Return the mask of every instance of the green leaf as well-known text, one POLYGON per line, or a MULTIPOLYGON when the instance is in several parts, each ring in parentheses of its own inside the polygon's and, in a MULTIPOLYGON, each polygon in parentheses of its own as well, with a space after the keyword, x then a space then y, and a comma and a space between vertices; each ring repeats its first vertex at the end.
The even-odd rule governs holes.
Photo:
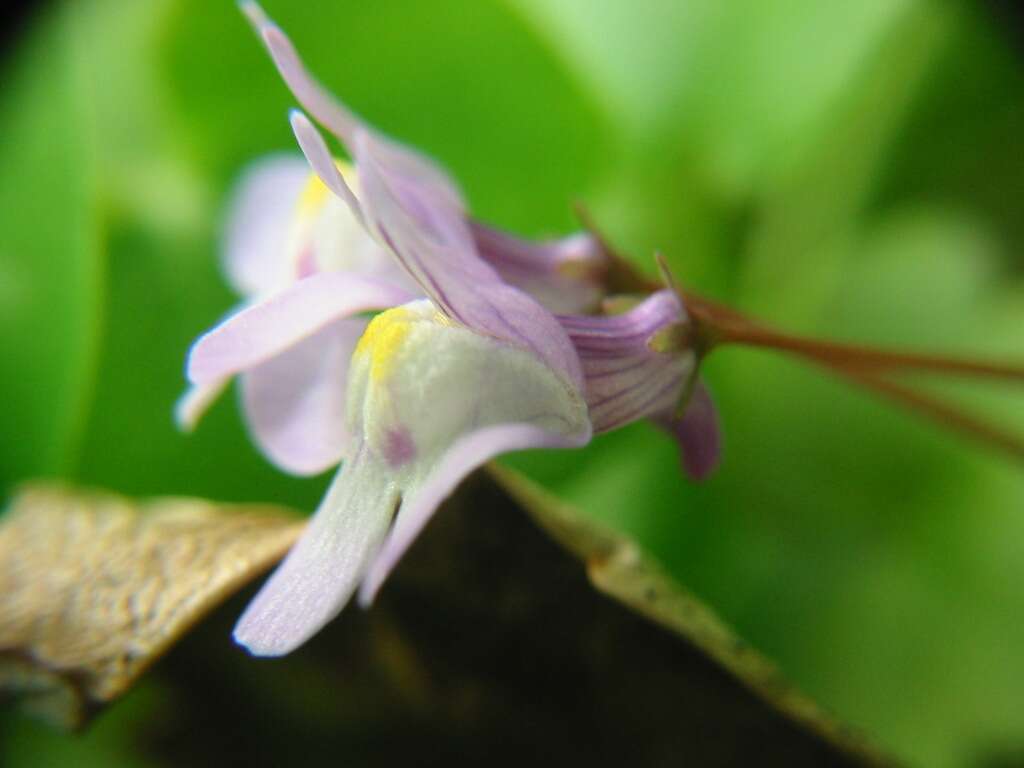
POLYGON ((102 258, 98 243, 100 235, 96 207, 96 166, 90 143, 86 104, 75 65, 78 42, 74 14, 65 10, 42 17, 22 44, 14 63, 7 61, 0 106, 4 140, 0 148, 0 289, 0 346, 5 351, 0 362, 0 398, 4 403, 4 440, 0 446, 0 489, 22 477, 66 471, 76 445, 90 391, 102 298, 102 258))

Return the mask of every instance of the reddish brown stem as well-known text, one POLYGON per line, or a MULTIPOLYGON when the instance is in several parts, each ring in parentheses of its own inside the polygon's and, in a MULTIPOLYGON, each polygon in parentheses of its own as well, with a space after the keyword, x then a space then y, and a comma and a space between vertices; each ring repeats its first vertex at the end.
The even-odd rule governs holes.
POLYGON ((851 369, 836 368, 832 370, 850 381, 931 419, 940 425, 973 439, 1001 450, 1020 461, 1024 461, 1024 439, 955 407, 879 376, 851 369))
POLYGON ((921 354, 912 352, 882 349, 803 338, 755 327, 746 328, 720 327, 718 339, 721 343, 731 343, 780 350, 821 361, 829 365, 878 371, 921 371, 949 375, 998 379, 1024 384, 1024 367, 1016 365, 921 354))

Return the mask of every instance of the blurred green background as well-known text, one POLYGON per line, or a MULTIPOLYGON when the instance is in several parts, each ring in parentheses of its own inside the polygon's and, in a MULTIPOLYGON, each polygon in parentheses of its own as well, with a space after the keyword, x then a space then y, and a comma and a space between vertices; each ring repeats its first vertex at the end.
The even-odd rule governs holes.
MULTIPOLYGON (((614 239, 648 268, 653 250, 664 251, 684 283, 796 332, 932 350, 1024 356, 1024 57, 1008 16, 979 3, 915 0, 824 3, 817 0, 386 0, 299 4, 267 0, 265 7, 291 35, 311 68, 370 122, 438 157, 458 176, 478 217, 531 236, 571 230, 571 202, 582 199, 614 239)), ((134 495, 179 494, 314 507, 328 481, 287 478, 268 465, 249 444, 233 398, 223 398, 192 437, 177 433, 171 415, 189 342, 234 304, 216 263, 222 215, 233 180, 246 163, 267 152, 294 147, 285 114, 293 102, 233 3, 192 0, 77 0, 44 6, 4 52, 0 96, 0 399, 3 403, 0 479, 5 494, 26 477, 53 476, 134 495)), ((914 765, 1024 764, 1024 473, 1011 461, 959 440, 798 364, 759 352, 725 350, 708 360, 706 371, 725 423, 725 456, 719 474, 701 486, 681 478, 673 445, 644 424, 599 439, 583 452, 523 454, 506 460, 582 508, 627 530, 809 694, 914 765)), ((157 694, 144 688, 75 742, 19 718, 0 722, 0 765, 138 765, 125 734, 157 694)), ((974 408, 1024 430, 1024 398, 1006 388, 974 386, 942 390, 974 408)))

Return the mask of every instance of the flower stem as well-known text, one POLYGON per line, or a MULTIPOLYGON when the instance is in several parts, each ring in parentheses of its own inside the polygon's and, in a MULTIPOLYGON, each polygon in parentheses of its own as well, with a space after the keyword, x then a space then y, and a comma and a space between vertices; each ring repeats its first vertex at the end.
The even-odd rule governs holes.
POLYGON ((995 379, 1024 384, 1024 365, 1020 365, 917 353, 904 350, 889 350, 860 345, 840 343, 781 333, 739 317, 734 313, 723 314, 716 310, 710 311, 707 303, 691 295, 686 301, 691 313, 710 326, 712 335, 719 344, 736 344, 773 349, 790 353, 835 367, 855 368, 874 372, 919 371, 945 375, 995 379))

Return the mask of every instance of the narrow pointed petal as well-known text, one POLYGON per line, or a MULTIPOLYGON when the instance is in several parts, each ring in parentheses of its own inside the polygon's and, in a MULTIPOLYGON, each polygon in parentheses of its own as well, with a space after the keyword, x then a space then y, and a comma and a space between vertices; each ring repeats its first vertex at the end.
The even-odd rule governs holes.
MULTIPOLYGON (((372 131, 352 111, 318 82, 306 69, 294 46, 281 29, 275 25, 256 2, 248 1, 242 3, 242 9, 262 39, 283 80, 301 105, 322 125, 352 148, 358 134, 372 131)), ((432 160, 411 149, 377 136, 380 152, 387 157, 388 165, 397 173, 418 179, 421 183, 429 185, 435 193, 444 197, 446 203, 462 207, 461 196, 457 186, 432 160)))
POLYGON ((359 123, 352 113, 308 73, 290 40, 274 23, 256 2, 246 1, 240 3, 240 7, 264 43, 283 79, 301 105, 334 134, 347 140, 359 123))
POLYGON ((357 454, 343 466, 300 540, 246 609, 234 630, 234 639, 256 656, 281 656, 301 645, 338 614, 351 597, 386 535, 399 496, 385 473, 362 470, 363 454, 357 454))
POLYGON ((184 432, 190 432, 194 430, 201 418, 212 404, 222 393, 230 381, 230 377, 222 377, 200 384, 193 385, 180 397, 175 406, 175 421, 179 429, 184 432))
POLYGON ((272 462, 285 471, 297 475, 317 474, 340 462, 349 443, 349 433, 345 424, 345 392, 351 354, 366 325, 365 319, 336 321, 267 361, 241 375, 241 389, 246 421, 259 448, 272 462))
POLYGON ((583 231, 563 238, 538 241, 525 240, 472 220, 470 225, 476 246, 482 258, 497 270, 502 279, 528 293, 551 312, 566 314, 579 314, 592 310, 603 294, 601 279, 608 266, 605 252, 594 236, 583 231))
POLYGON ((338 272, 316 274, 296 283, 284 290, 231 316, 196 342, 189 353, 188 376, 193 383, 201 384, 235 374, 266 361, 335 320, 367 311, 393 306, 411 298, 405 291, 384 281, 338 272))
POLYGON ((682 462, 685 470, 695 480, 704 479, 716 469, 719 463, 721 454, 721 434, 717 410, 706 386, 699 379, 695 386, 689 402, 681 418, 668 418, 664 425, 679 442, 682 462))
POLYGON ((231 284, 240 295, 247 296, 265 294, 290 282, 294 273, 286 257, 290 230, 300 193, 310 177, 307 165, 299 156, 279 154, 264 158, 247 168, 236 187, 228 217, 224 245, 224 269, 231 284))
POLYGON ((675 294, 668 290, 655 293, 627 313, 610 316, 565 316, 558 318, 568 333, 581 360, 586 381, 586 397, 595 432, 604 432, 646 417, 672 410, 679 401, 696 367, 696 356, 689 350, 657 351, 650 343, 659 333, 685 323, 686 315, 675 294))
POLYGON ((578 447, 586 444, 590 438, 589 430, 572 435, 559 434, 528 424, 504 424, 485 428, 462 437, 444 454, 437 466, 422 485, 405 494, 394 525, 380 553, 373 562, 360 588, 358 601, 365 607, 372 602, 383 582, 440 505, 471 472, 496 456, 504 453, 531 448, 578 447))
POLYGON ((357 198, 342 176, 329 149, 320 134, 308 119, 299 110, 293 110, 290 115, 290 123, 300 147, 310 166, 328 188, 348 205, 354 217, 359 221, 363 222, 363 213, 357 198))

